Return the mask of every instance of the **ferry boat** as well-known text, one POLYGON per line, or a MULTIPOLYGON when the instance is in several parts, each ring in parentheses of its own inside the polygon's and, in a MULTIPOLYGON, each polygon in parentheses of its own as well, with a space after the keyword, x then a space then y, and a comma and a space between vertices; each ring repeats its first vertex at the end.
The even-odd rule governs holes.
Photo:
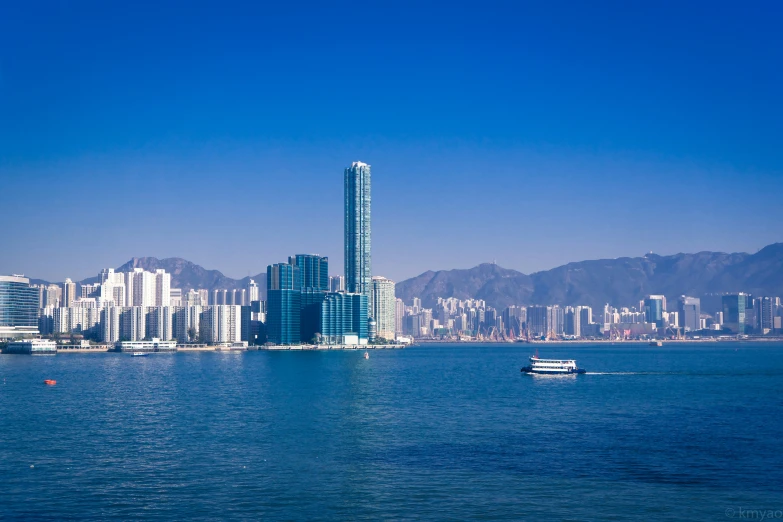
POLYGON ((524 367, 520 371, 524 373, 553 375, 576 374, 583 374, 587 371, 577 367, 575 360, 541 359, 536 355, 530 357, 530 366, 524 367))

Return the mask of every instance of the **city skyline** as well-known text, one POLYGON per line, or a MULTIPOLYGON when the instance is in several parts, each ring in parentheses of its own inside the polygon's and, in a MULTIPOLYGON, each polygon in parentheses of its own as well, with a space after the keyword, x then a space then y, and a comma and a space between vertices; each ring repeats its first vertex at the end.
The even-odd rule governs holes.
POLYGON ((698 5, 502 6, 482 11, 463 4, 446 11, 422 4, 413 18, 378 6, 337 6, 303 19, 293 7, 239 6, 230 13, 160 7, 152 17, 143 5, 128 11, 109 5, 32 7, 20 4, 3 6, 0 18, 0 176, 10 197, 0 209, 0 221, 11 223, 25 215, 25 226, 7 227, 0 273, 23 273, 49 281, 91 276, 82 261, 88 257, 98 266, 115 266, 134 256, 183 257, 236 278, 261 272, 266 265, 296 252, 320 251, 342 266, 340 183, 332 174, 350 158, 374 165, 374 272, 399 281, 431 269, 463 268, 490 261, 528 273, 576 260, 708 250, 751 252, 781 237, 783 172, 779 151, 781 112, 781 37, 768 10, 709 5, 709 18, 698 5), (371 26, 376 37, 360 45, 334 36, 333 25, 371 26), (736 219, 732 205, 741 205, 764 219, 736 219), (291 211, 300 207, 319 214, 319 227, 310 226, 310 213, 291 211), (726 44, 726 27, 734 37, 726 44))

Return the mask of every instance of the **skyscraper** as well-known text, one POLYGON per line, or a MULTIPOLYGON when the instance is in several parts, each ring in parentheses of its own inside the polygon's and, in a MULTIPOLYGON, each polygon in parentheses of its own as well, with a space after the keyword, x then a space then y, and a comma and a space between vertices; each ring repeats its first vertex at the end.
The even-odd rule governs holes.
POLYGON ((329 278, 330 282, 330 292, 340 292, 346 290, 345 285, 345 280, 344 276, 333 276, 329 278))
POLYGON ((29 285, 29 279, 23 276, 0 276, 0 339, 3 339, 38 334, 38 291, 29 285))
POLYGON ((323 257, 313 254, 299 254, 294 256, 289 257, 289 264, 294 265, 298 267, 299 275, 299 287, 302 289, 309 288, 324 292, 329 292, 328 257, 323 257))
POLYGON ((658 328, 664 327, 663 314, 666 310, 666 304, 665 297, 661 295, 649 295, 643 302, 645 317, 645 321, 648 323, 655 323, 658 328))
POLYGON ((253 279, 250 279, 248 285, 248 303, 259 300, 259 288, 253 279))
POLYGON ((361 162, 353 162, 350 167, 345 169, 344 176, 344 237, 345 257, 344 262, 346 282, 346 289, 348 293, 359 293, 371 298, 371 166, 361 162))
POLYGON ((76 298, 76 285, 70 278, 66 278, 66 279, 63 285, 63 298, 61 306, 66 307, 71 307, 73 304, 73 302, 76 298))
POLYGON ((395 303, 395 282, 384 277, 377 276, 372 278, 372 297, 371 301, 372 305, 371 317, 376 320, 377 333, 377 337, 389 340, 395 339, 395 313, 396 308, 395 303))
POLYGON ((267 332, 269 341, 275 344, 294 344, 300 342, 300 317, 301 295, 298 266, 287 263, 279 263, 267 266, 267 332))
POLYGON ((701 311, 700 304, 700 299, 683 295, 678 299, 678 309, 680 326, 682 327, 685 332, 695 332, 701 329, 700 318, 701 311))
POLYGON ((366 344, 369 336, 367 316, 368 316, 367 303, 367 297, 362 294, 334 293, 327 293, 324 298, 321 308, 320 330, 321 342, 328 344, 338 344, 345 343, 348 336, 356 336, 358 344, 366 344))
POLYGON ((746 334, 746 310, 750 295, 743 293, 738 293, 722 296, 723 326, 734 333, 741 334, 746 334))

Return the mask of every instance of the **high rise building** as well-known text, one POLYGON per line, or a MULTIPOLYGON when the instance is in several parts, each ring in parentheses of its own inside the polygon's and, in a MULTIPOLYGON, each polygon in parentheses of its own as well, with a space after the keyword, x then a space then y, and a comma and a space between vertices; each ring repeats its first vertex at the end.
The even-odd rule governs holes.
POLYGON ((368 302, 371 298, 371 166, 361 162, 353 162, 351 166, 345 169, 344 176, 344 242, 345 254, 344 263, 347 293, 359 293, 367 296, 368 302))
POLYGON ((15 276, 0 276, 0 339, 5 339, 38 334, 38 290, 30 286, 28 277, 13 275, 15 276))
POLYGON ((384 277, 378 276, 372 277, 372 294, 371 303, 372 309, 369 315, 376 321, 376 337, 389 340, 395 340, 396 321, 395 318, 396 309, 395 298, 395 282, 384 277))
POLYGON ((592 308, 588 306, 582 306, 578 307, 580 315, 580 336, 585 336, 584 330, 587 326, 593 323, 592 308))
POLYGON ((515 336, 520 336, 522 332, 524 323, 526 322, 527 312, 526 308, 513 305, 508 307, 503 311, 502 316, 503 322, 507 331, 515 336))
POLYGON ((395 335, 403 335, 403 319, 405 315, 405 306, 403 300, 399 298, 395 298, 395 335))
POLYGON ((215 305, 207 308, 202 312, 200 324, 201 329, 200 334, 200 341, 213 344, 241 342, 241 306, 235 305, 215 305))
POLYGON ((172 326, 173 319, 171 307, 156 307, 147 308, 146 323, 146 338, 158 338, 162 340, 172 340, 174 337, 173 324, 172 326))
POLYGON ((175 308, 173 322, 175 325, 175 338, 181 343, 191 343, 199 340, 200 328, 200 322, 203 309, 200 304, 197 305, 191 305, 175 308))
POLYGON ((125 307, 120 314, 120 340, 133 341, 138 341, 143 340, 146 334, 146 307, 138 306, 133 307, 125 307))
POLYGON ((267 266, 267 335, 269 342, 276 344, 298 344, 301 340, 300 319, 301 295, 298 266, 287 263, 279 263, 267 266))
POLYGON ((252 279, 250 279, 248 284, 247 293, 248 304, 252 303, 252 302, 260 300, 259 288, 257 283, 252 279))
POLYGON ((665 297, 661 295, 649 295, 643 302, 645 317, 645 321, 648 323, 654 323, 659 328, 664 326, 664 319, 663 314, 666 310, 665 301, 665 297))
POLYGON ((101 339, 106 343, 117 343, 120 339, 120 316, 122 308, 115 306, 106 306, 101 311, 101 339))
POLYGON ((98 297, 100 294, 100 286, 102 285, 95 283, 97 284, 82 284, 80 291, 80 298, 85 299, 83 298, 87 298, 98 297))
MULTIPOLYGON (((162 269, 157 269, 154 274, 155 300, 152 306, 161 307, 169 307, 171 303, 171 274, 167 273, 162 269)), ((165 340, 171 340, 162 337, 158 337, 165 340)))
POLYGON ((321 317, 320 326, 321 342, 328 344, 345 344, 347 338, 356 336, 358 344, 366 344, 369 337, 368 310, 368 297, 362 294, 344 293, 327 293, 321 307, 321 317))
POLYGON ((181 288, 171 288, 169 293, 170 297, 170 306, 174 307, 178 307, 183 305, 183 293, 181 288))
POLYGON ((549 329, 548 320, 551 313, 550 311, 551 307, 541 306, 531 306, 527 308, 527 326, 528 332, 531 337, 546 337, 549 333, 549 329))
POLYGON ((132 302, 128 303, 128 298, 129 294, 127 290, 126 281, 126 276, 130 277, 130 274, 115 272, 114 269, 109 268, 101 270, 99 277, 101 287, 100 292, 101 302, 105 304, 110 302, 115 306, 122 307, 132 305, 132 302))
POLYGON ((298 268, 299 276, 299 285, 300 289, 309 288, 324 292, 329 292, 330 286, 328 271, 328 257, 323 257, 313 254, 300 254, 289 257, 289 264, 294 265, 298 268))
POLYGON ((746 334, 746 310, 750 296, 744 293, 738 293, 736 294, 726 295, 722 296, 723 327, 729 329, 732 333, 741 334, 746 334))
POLYGON ((346 290, 345 283, 345 276, 331 276, 330 279, 330 292, 340 292, 346 290))
POLYGON ((757 305, 753 308, 758 308, 757 313, 757 327, 758 333, 765 335, 769 334, 775 327, 774 322, 776 307, 772 298, 766 297, 758 298, 757 305))
POLYGON ((156 293, 157 273, 148 272, 141 268, 134 268, 132 272, 127 273, 126 286, 127 294, 133 307, 148 307, 156 305, 156 293))
POLYGON ((548 310, 547 315, 548 336, 558 336, 564 334, 564 309, 556 305, 554 306, 547 307, 548 310))
POLYGON ((678 318, 680 325, 685 332, 694 332, 701 329, 701 303, 700 299, 683 295, 678 299, 678 318))
POLYGON ((62 307, 71 307, 73 303, 76 298, 76 285, 70 278, 66 278, 65 282, 63 284, 63 296, 61 304, 62 307))
POLYGON ((43 307, 60 307, 62 300, 62 289, 59 285, 55 284, 51 284, 46 287, 43 307))
POLYGON ((564 334, 577 337, 581 335, 581 327, 580 323, 581 319, 581 315, 578 307, 569 307, 571 306, 565 308, 564 334))
POLYGON ((300 312, 299 316, 300 322, 300 339, 302 343, 312 343, 317 341, 318 334, 320 333, 320 321, 322 304, 326 297, 327 293, 315 288, 302 288, 300 291, 300 312))

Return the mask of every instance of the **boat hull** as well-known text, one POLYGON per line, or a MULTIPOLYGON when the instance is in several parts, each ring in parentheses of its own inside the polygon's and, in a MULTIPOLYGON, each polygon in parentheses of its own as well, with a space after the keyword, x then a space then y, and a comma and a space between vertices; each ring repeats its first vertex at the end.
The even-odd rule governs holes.
POLYGON ((583 374, 587 371, 583 369, 572 369, 564 371, 550 371, 546 370, 534 369, 531 367, 525 367, 521 368, 521 373, 525 373, 541 375, 562 375, 579 374, 583 374))

